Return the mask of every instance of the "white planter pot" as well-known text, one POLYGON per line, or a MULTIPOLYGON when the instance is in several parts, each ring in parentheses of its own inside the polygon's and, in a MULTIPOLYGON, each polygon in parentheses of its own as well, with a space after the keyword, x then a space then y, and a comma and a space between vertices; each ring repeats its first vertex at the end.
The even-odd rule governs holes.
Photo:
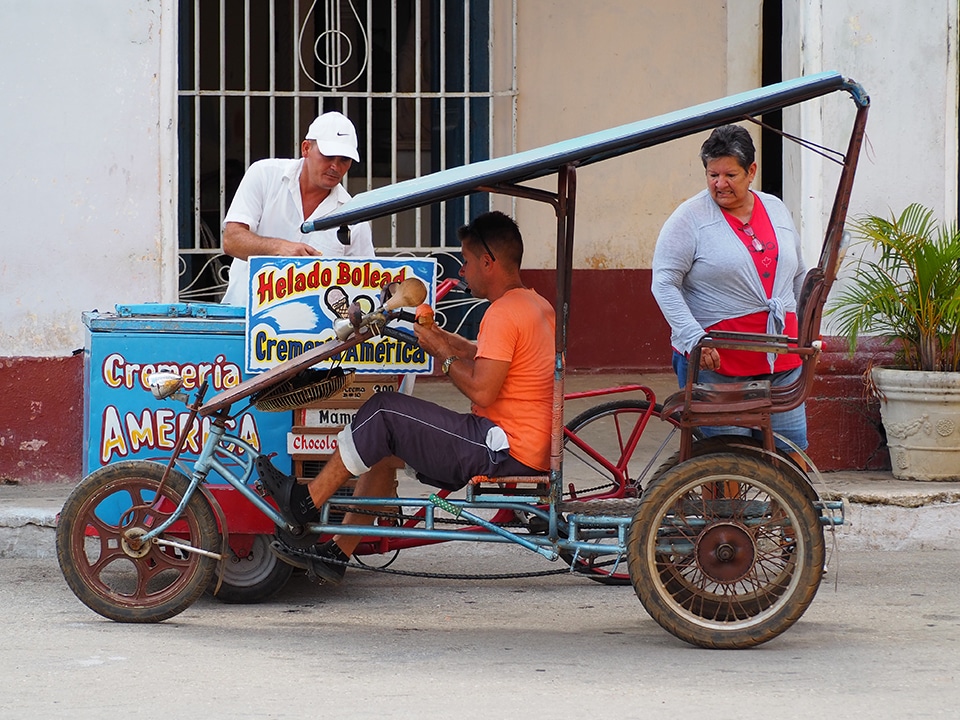
POLYGON ((898 370, 885 368, 872 368, 873 382, 882 394, 880 408, 891 459, 892 472, 897 479, 931 481, 960 481, 960 373, 898 370))

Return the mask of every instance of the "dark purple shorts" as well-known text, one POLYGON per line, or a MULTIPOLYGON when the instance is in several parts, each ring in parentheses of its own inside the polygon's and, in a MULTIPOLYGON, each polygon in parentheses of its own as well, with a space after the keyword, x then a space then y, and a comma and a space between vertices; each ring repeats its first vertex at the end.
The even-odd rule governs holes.
POLYGON ((512 458, 507 450, 495 450, 488 446, 488 438, 501 432, 490 420, 471 414, 461 414, 427 401, 399 393, 382 392, 376 394, 360 408, 352 423, 340 435, 339 445, 341 457, 350 471, 359 474, 386 457, 396 456, 416 471, 418 479, 425 484, 449 490, 456 490, 466 485, 473 476, 539 475, 544 472, 529 467, 512 458))

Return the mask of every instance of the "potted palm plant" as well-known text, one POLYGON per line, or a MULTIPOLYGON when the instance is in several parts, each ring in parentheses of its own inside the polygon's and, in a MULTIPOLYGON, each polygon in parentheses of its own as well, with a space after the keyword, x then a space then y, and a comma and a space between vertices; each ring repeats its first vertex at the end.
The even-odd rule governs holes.
POLYGON ((855 350, 858 336, 869 333, 881 336, 894 346, 896 367, 870 367, 870 389, 878 396, 894 477, 915 480, 960 480, 960 233, 955 223, 938 223, 930 209, 913 203, 899 215, 888 218, 872 215, 860 216, 850 223, 852 231, 867 252, 848 263, 849 275, 843 289, 830 304, 826 312, 834 317, 836 330, 849 339, 851 354, 855 350))

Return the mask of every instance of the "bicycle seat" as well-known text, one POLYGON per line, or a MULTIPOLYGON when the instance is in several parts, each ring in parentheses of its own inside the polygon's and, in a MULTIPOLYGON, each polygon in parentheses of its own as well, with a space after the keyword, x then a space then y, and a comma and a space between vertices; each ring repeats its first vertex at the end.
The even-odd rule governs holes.
POLYGON ((752 380, 743 382, 721 383, 693 383, 688 399, 686 389, 675 393, 665 400, 661 414, 667 416, 681 410, 685 412, 700 415, 739 413, 769 410, 772 406, 771 385, 768 380, 752 380))

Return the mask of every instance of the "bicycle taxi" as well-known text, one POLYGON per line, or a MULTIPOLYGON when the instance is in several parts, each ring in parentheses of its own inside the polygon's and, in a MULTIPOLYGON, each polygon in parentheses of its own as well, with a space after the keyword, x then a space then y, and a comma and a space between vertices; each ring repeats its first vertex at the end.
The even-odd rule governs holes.
MULTIPOLYGON (((206 478, 215 469, 254 511, 284 533, 310 536, 363 535, 358 555, 384 555, 415 546, 450 541, 514 543, 553 561, 563 559, 567 570, 604 583, 631 583, 644 608, 667 631, 696 646, 739 649, 764 643, 788 629, 812 602, 823 575, 826 555, 824 530, 843 523, 842 504, 821 501, 806 471, 774 449, 770 414, 797 407, 809 394, 820 349, 819 331, 822 309, 838 268, 847 209, 870 101, 859 84, 831 71, 750 91, 680 111, 520 153, 439 172, 361 194, 334 214, 305 225, 304 231, 349 225, 480 191, 547 203, 556 212, 556 337, 550 474, 532 478, 474 478, 461 498, 438 492, 429 497, 333 498, 321 509, 321 522, 302 527, 289 526, 266 495, 254 471, 259 451, 227 429, 239 409, 309 392, 312 399, 338 390, 347 376, 310 369, 383 332, 411 342, 412 336, 392 326, 424 298, 414 279, 405 281, 373 311, 354 316, 339 336, 207 400, 205 384, 192 396, 182 391, 179 378, 159 372, 150 382, 155 395, 183 401, 190 410, 188 429, 203 419, 210 427, 198 459, 189 468, 179 456, 185 439, 181 436, 168 464, 124 460, 98 469, 79 483, 65 504, 57 527, 58 559, 67 583, 84 605, 118 622, 159 622, 184 611, 209 587, 222 588, 224 563, 230 554, 230 522, 206 478), (570 302, 578 168, 733 122, 743 121, 839 91, 851 97, 856 108, 846 152, 837 152, 785 135, 840 165, 837 188, 818 265, 809 271, 798 306, 799 337, 727 334, 706 337, 701 345, 796 353, 803 358, 803 376, 793 387, 773 388, 763 381, 715 387, 696 382, 696 349, 686 387, 660 404, 650 388, 634 384, 565 395, 565 355, 570 302), (728 423, 756 429, 761 439, 717 438, 696 442, 696 427, 728 423), (671 431, 638 473, 631 461, 643 433, 655 425, 671 431), (564 401, 618 395, 563 424, 564 401), (348 508, 384 516, 375 524, 350 527, 338 520, 348 508), (525 184, 556 175, 556 192, 525 184), (679 450, 671 455, 669 437, 679 437, 679 450)), ((290 575, 288 565, 263 580, 276 590, 290 575)))

